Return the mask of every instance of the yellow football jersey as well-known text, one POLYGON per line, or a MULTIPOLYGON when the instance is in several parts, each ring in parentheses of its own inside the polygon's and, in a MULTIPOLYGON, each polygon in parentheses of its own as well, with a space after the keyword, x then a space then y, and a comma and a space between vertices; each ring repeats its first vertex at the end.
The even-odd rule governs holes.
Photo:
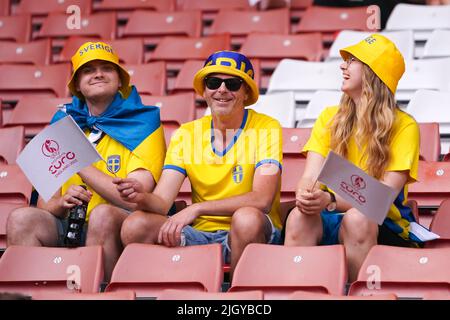
MULTIPOLYGON (((99 161, 91 165, 109 176, 114 177, 114 172, 118 177, 125 178, 131 172, 137 169, 148 169, 157 183, 161 175, 165 154, 165 145, 164 132, 162 126, 158 126, 160 127, 154 131, 133 150, 133 152, 124 147, 123 145, 105 134, 97 144, 96 149, 105 161, 99 161)), ((101 204, 108 202, 88 186, 93 195, 88 205, 87 220, 92 209, 101 204)), ((79 175, 74 175, 62 186, 62 194, 64 194, 71 184, 84 185, 79 175)), ((89 130, 86 130, 84 134, 89 135, 89 130)), ((113 183, 110 188, 114 188, 113 183)))
MULTIPOLYGON (((409 173, 408 183, 416 182, 418 175, 419 147, 419 127, 415 120, 409 115, 401 110, 397 110, 394 125, 390 146, 390 159, 385 171, 402 171, 407 170, 409 173)), ((302 150, 303 152, 312 151, 320 154, 325 158, 328 154, 330 147, 331 135, 330 126, 332 119, 338 110, 338 107, 329 107, 324 110, 316 121, 309 140, 302 150)), ((408 185, 406 184, 395 200, 389 211, 384 223, 390 229, 405 239, 409 239, 409 222, 414 220, 411 210, 406 204, 407 200, 408 185)), ((355 165, 367 172, 362 150, 358 146, 353 136, 348 143, 348 152, 347 159, 355 165)))
MULTIPOLYGON (((192 188, 192 202, 196 203, 205 201, 225 199, 252 191, 253 178, 256 168, 265 163, 276 163, 281 170, 282 160, 282 140, 281 127, 278 121, 266 115, 260 114, 250 109, 246 109, 240 129, 234 135, 234 139, 223 151, 219 151, 214 148, 213 142, 221 134, 219 130, 214 130, 211 116, 206 116, 202 118, 182 125, 176 132, 172 138, 168 149, 163 169, 171 169, 179 171, 189 178, 192 188)), ((203 215, 196 219, 193 225, 197 230, 212 232, 218 230, 230 230, 231 216, 213 216, 203 215)), ((276 228, 281 228, 280 213, 280 184, 269 215, 276 228)))

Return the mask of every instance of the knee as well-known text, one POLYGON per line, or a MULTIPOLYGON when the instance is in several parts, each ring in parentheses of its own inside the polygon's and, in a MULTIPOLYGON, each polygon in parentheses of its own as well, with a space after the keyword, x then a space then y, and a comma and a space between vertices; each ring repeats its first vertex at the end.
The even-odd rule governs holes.
POLYGON ((253 237, 264 233, 265 218, 267 219, 261 211, 255 208, 249 207, 244 207, 237 210, 233 215, 231 221, 231 232, 233 235, 240 236, 253 237))
POLYGON ((88 231, 89 234, 102 235, 108 235, 118 230, 118 222, 114 215, 110 212, 115 209, 112 205, 102 204, 96 207, 91 211, 89 216, 88 231))
POLYGON ((122 225, 120 233, 122 243, 125 246, 131 243, 141 242, 142 239, 148 231, 146 227, 147 222, 146 217, 147 214, 139 211, 136 211, 126 218, 122 225))
POLYGON ((20 232, 20 230, 26 230, 30 226, 35 225, 35 220, 33 212, 34 212, 35 208, 23 207, 24 208, 19 208, 12 211, 9 214, 6 227, 7 229, 7 234, 12 234, 16 232, 20 232))
POLYGON ((362 244, 368 242, 372 242, 376 241, 378 233, 378 228, 376 223, 370 220, 360 212, 356 210, 349 210, 344 216, 342 221, 341 228, 342 236, 345 238, 342 240, 350 240, 357 243, 362 244))

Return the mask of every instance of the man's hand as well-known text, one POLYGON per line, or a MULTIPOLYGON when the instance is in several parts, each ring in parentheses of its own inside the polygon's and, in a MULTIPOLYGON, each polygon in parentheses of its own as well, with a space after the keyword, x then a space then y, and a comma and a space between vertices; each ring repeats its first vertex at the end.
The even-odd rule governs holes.
POLYGON ((145 193, 144 187, 141 182, 136 179, 132 178, 114 178, 112 182, 116 185, 117 189, 120 194, 122 200, 139 205, 140 202, 143 201, 146 191, 145 193))
POLYGON ((84 189, 84 188, 78 185, 71 185, 67 190, 65 194, 60 198, 60 206, 65 209, 69 209, 75 207, 76 205, 80 205, 84 202, 89 202, 92 196, 92 192, 84 189))
POLYGON ((168 218, 166 222, 161 226, 158 237, 158 242, 166 246, 171 247, 179 246, 181 242, 181 231, 183 227, 192 223, 200 214, 198 208, 198 204, 193 204, 172 216, 168 218))

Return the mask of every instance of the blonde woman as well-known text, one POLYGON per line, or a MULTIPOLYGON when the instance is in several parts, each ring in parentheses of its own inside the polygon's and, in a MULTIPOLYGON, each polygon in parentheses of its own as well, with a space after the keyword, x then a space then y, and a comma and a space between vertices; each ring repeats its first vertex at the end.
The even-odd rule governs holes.
POLYGON ((343 61, 340 67, 343 75, 342 89, 343 93, 339 106, 326 108, 317 119, 310 138, 302 151, 308 155, 304 173, 298 184, 296 195, 296 206, 290 213, 286 222, 285 245, 294 246, 330 245, 340 243, 345 246, 349 271, 349 281, 354 281, 365 257, 372 246, 379 244, 402 246, 417 246, 419 240, 409 232, 409 223, 415 220, 410 208, 406 206, 407 196, 407 184, 414 182, 417 178, 419 154, 419 129, 414 119, 397 106, 394 96, 398 82, 405 70, 405 64, 402 55, 390 40, 378 34, 374 34, 355 45, 340 50, 343 61), (383 224, 379 226, 324 186, 312 186, 330 149, 339 154, 372 176, 394 189, 398 194, 383 224))

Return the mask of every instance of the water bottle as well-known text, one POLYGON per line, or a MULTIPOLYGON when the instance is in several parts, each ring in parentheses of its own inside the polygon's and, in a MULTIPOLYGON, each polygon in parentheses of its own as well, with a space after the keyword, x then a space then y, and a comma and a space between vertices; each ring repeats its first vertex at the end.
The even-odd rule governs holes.
MULTIPOLYGON (((88 204, 83 201, 82 205, 77 205, 70 209, 69 210, 68 222, 68 226, 64 241, 65 245, 68 247, 77 247, 81 246, 83 230, 84 225, 87 213, 87 208, 88 204)), ((82 186, 83 187, 86 191, 86 186, 82 186)))

